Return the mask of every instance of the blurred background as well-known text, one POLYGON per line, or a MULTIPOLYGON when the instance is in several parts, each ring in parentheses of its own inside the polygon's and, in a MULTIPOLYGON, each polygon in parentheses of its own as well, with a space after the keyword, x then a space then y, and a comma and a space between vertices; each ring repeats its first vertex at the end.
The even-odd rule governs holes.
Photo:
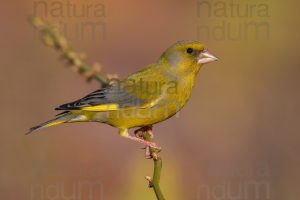
POLYGON ((299 184, 300 120, 299 31, 299 2, 260 0, 251 1, 235 0, 208 1, 192 0, 139 1, 77 0, 68 1, 58 0, 16 0, 1 2, 0 55, 1 122, 0 131, 0 199, 61 200, 93 199, 102 200, 146 200, 155 199, 153 191, 148 188, 143 176, 152 175, 152 161, 144 159, 144 153, 140 145, 118 137, 116 129, 102 124, 90 123, 66 124, 43 130, 33 135, 25 136, 27 129, 56 115, 53 107, 77 99, 100 87, 97 82, 87 83, 81 76, 64 66, 56 51, 45 46, 37 33, 27 20, 33 14, 59 24, 62 30, 76 51, 87 53, 89 63, 101 62, 104 73, 116 73, 122 78, 157 59, 165 49, 178 40, 193 39, 200 41, 222 60, 205 66, 199 74, 191 99, 177 118, 173 118, 154 127, 155 141, 162 147, 163 167, 161 185, 167 199, 178 200, 202 200, 233 199, 237 200, 298 199, 300 195, 299 184))

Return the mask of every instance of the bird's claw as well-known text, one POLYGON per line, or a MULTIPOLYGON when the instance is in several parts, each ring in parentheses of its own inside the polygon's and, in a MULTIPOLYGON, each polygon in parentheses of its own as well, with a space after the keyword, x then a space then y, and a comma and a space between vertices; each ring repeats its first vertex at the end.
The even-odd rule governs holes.
POLYGON ((141 139, 145 141, 143 142, 145 145, 145 147, 141 149, 144 149, 145 151, 145 156, 147 159, 151 159, 153 157, 151 152, 150 149, 151 148, 155 149, 158 153, 159 152, 163 149, 160 147, 159 147, 153 142, 148 141, 144 140, 144 133, 148 133, 151 139, 155 138, 154 137, 154 135, 152 131, 152 126, 144 126, 146 127, 142 127, 134 131, 134 133, 135 137, 141 139))
POLYGON ((152 157, 151 152, 149 146, 146 146, 145 149, 145 158, 147 159, 151 159, 152 157))
POLYGON ((146 132, 149 134, 151 139, 155 138, 154 137, 154 135, 152 131, 152 126, 144 126, 146 127, 142 127, 134 131, 135 136, 139 138, 143 138, 143 134, 146 132))
POLYGON ((145 157, 146 159, 150 159, 153 158, 152 151, 151 153, 150 148, 154 148, 157 152, 158 153, 162 151, 162 148, 155 145, 157 144, 153 143, 155 146, 156 147, 151 146, 153 147, 149 146, 146 146, 141 149, 144 149, 145 151, 145 157))

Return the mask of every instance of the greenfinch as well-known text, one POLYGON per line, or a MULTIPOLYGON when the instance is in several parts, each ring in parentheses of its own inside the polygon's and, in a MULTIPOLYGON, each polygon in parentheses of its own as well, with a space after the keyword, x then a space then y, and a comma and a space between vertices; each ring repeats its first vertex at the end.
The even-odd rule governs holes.
POLYGON ((151 132, 152 125, 163 121, 175 115, 186 103, 190 98, 192 89, 195 83, 196 77, 199 71, 204 64, 218 60, 218 58, 208 52, 204 45, 196 41, 179 41, 166 50, 157 61, 149 65, 140 71, 132 74, 126 78, 119 81, 115 80, 105 87, 95 91, 76 101, 59 106, 55 109, 64 111, 58 114, 55 118, 30 129, 29 133, 39 129, 64 123, 79 122, 98 122, 107 124, 119 129, 119 135, 144 144, 149 147, 158 148, 154 143, 148 142, 137 136, 131 136, 127 131, 132 128, 141 128, 134 132, 136 134, 140 131, 147 129, 151 132))

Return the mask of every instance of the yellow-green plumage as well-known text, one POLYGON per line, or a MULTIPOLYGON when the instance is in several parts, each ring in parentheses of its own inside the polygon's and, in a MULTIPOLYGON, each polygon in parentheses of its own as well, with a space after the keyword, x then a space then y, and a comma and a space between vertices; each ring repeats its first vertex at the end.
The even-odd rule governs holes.
POLYGON ((67 110, 55 119, 40 125, 31 129, 31 131, 41 128, 47 127, 65 122, 87 122, 91 121, 105 123, 118 128, 120 135, 126 136, 128 129, 136 127, 142 127, 152 125, 168 119, 177 113, 186 103, 190 97, 192 89, 195 83, 196 76, 200 69, 202 64, 216 60, 216 58, 206 52, 204 46, 198 42, 192 41, 183 41, 177 43, 166 50, 156 62, 147 66, 146 68, 129 76, 123 80, 103 89, 96 91, 77 101, 57 107, 58 110, 67 110), (202 55, 210 55, 210 60, 202 55))

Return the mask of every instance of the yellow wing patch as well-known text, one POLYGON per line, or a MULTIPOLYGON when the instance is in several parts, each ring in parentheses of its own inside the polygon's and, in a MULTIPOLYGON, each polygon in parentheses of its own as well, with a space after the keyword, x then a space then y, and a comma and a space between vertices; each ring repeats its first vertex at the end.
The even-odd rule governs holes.
MULTIPOLYGON (((80 110, 87 111, 101 112, 110 111, 115 111, 120 109, 118 108, 120 108, 118 104, 103 104, 105 105, 88 106, 80 108, 80 110)), ((147 104, 142 105, 137 107, 138 106, 133 106, 125 107, 122 109, 139 108, 143 109, 150 108, 156 105, 160 99, 161 98, 159 98, 147 104)))
POLYGON ((53 126, 64 123, 65 121, 66 120, 62 120, 60 121, 55 121, 47 124, 43 127, 48 127, 53 126))
POLYGON ((98 111, 100 112, 103 111, 101 112, 106 111, 114 111, 119 109, 119 105, 117 104, 103 104, 105 105, 90 106, 82 107, 81 110, 88 111, 98 111))

